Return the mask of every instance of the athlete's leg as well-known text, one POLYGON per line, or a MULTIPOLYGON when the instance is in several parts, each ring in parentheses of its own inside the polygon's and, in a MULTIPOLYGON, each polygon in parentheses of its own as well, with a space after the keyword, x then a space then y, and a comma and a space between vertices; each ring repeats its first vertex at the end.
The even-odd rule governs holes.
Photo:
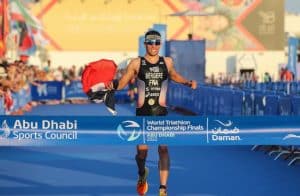
POLYGON ((136 157, 135 157, 138 168, 138 172, 139 176, 137 183, 137 192, 140 194, 138 195, 143 195, 147 193, 148 189, 147 177, 148 175, 148 168, 145 167, 146 157, 147 159, 148 146, 146 145, 138 145, 137 148, 137 152, 136 157))
POLYGON ((168 151, 168 147, 165 145, 159 145, 158 149, 159 155, 159 164, 160 182, 160 189, 162 192, 162 189, 166 189, 170 166, 170 160, 168 151))
POLYGON ((146 145, 137 145, 137 153, 135 157, 138 168, 138 173, 141 177, 145 172, 145 164, 147 156, 148 148, 148 146, 146 145))

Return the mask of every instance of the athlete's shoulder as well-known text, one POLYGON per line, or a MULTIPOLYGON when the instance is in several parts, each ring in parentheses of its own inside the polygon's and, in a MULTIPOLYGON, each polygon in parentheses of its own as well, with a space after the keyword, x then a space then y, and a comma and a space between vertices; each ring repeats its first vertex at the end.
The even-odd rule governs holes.
POLYGON ((140 58, 138 57, 136 58, 132 58, 129 62, 127 66, 127 70, 129 71, 131 71, 129 70, 134 71, 134 73, 138 73, 140 65, 140 58))
POLYGON ((136 57, 138 58, 132 58, 129 63, 128 66, 135 67, 139 66, 140 64, 140 57, 136 57))
POLYGON ((140 62, 141 58, 142 57, 135 57, 137 58, 133 58, 132 57, 131 62, 137 63, 138 62, 140 62))
POLYGON ((173 59, 170 57, 164 57, 164 60, 168 69, 168 70, 172 69, 173 65, 173 59))
POLYGON ((141 58, 139 57, 135 58, 132 58, 129 63, 130 66, 130 64, 136 66, 140 64, 141 60, 141 58))
POLYGON ((173 64, 173 59, 170 57, 163 57, 166 64, 173 64))

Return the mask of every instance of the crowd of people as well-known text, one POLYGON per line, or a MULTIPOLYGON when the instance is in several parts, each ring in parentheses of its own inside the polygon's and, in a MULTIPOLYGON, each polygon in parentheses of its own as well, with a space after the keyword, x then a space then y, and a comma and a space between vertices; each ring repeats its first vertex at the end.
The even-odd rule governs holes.
POLYGON ((28 103, 24 106, 16 110, 12 111, 13 102, 13 98, 12 94, 18 92, 23 89, 30 95, 30 85, 40 85, 39 81, 64 81, 66 84, 73 80, 80 80, 81 74, 83 67, 76 69, 76 66, 74 64, 70 69, 62 67, 64 66, 59 66, 55 69, 51 67, 51 61, 49 60, 46 66, 42 67, 33 65, 28 65, 21 61, 8 62, 4 60, 0 65, 0 97, 3 101, 3 105, 6 114, 18 115, 22 114, 26 111, 30 111, 32 107, 33 107, 39 104, 39 102, 32 101, 28 103))
POLYGON ((212 73, 210 77, 206 77, 205 83, 208 84, 218 86, 233 86, 238 87, 242 85, 245 81, 251 81, 258 82, 258 78, 259 78, 253 71, 252 73, 248 72, 244 73, 240 75, 236 74, 229 74, 221 73, 221 72, 216 75, 212 73))
MULTIPOLYGON (((276 81, 272 75, 268 72, 264 73, 261 78, 253 71, 254 72, 247 72, 240 74, 232 74, 218 73, 217 75, 213 74, 212 73, 210 77, 206 77, 205 82, 207 84, 209 84, 219 86, 229 86, 240 87, 242 86, 244 82, 249 82, 249 81, 257 83, 258 82, 267 82, 265 83, 276 81)), ((294 81, 295 77, 293 73, 287 68, 285 67, 280 69, 279 74, 279 81, 288 82, 294 81)))
MULTIPOLYGON (((77 67, 74 65, 68 68, 60 66, 53 68, 49 59, 44 67, 41 66, 29 65, 21 61, 7 62, 5 59, 0 65, 0 97, 3 97, 5 110, 6 114, 20 114, 31 109, 30 108, 40 103, 32 101, 22 108, 16 111, 11 111, 13 103, 12 94, 24 89, 29 92, 30 88, 30 85, 39 85, 39 81, 62 81, 68 84, 72 81, 81 79, 81 74, 85 66, 77 67)), ((241 75, 237 74, 227 74, 223 73, 213 74, 210 76, 205 78, 205 83, 207 84, 219 86, 228 86, 241 87, 245 81, 259 82, 257 81, 266 82, 270 82, 274 81, 273 77, 267 72, 265 72, 260 81, 259 76, 254 72, 247 72, 241 75)), ((279 81, 293 81, 294 76, 288 69, 282 68, 279 73, 279 81)), ((132 81, 130 85, 129 84, 128 95, 133 104, 136 93, 135 81, 132 81)), ((119 69, 116 75, 117 80, 125 71, 125 69, 119 69)), ((48 103, 60 103, 56 100, 47 102, 48 103)), ((72 102, 76 103, 76 100, 72 102)))

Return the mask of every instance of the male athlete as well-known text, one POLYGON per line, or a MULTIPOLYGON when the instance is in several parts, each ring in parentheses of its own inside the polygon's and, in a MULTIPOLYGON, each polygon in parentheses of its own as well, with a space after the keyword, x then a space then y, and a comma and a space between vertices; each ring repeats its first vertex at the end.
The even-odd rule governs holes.
MULTIPOLYGON (((114 85, 111 83, 108 88, 119 90, 124 88, 129 83, 132 78, 136 78, 138 90, 138 97, 136 105, 136 116, 163 116, 167 115, 166 96, 168 84, 168 80, 170 79, 178 83, 191 87, 192 89, 196 89, 197 85, 196 81, 186 79, 177 73, 173 65, 173 60, 169 57, 163 57, 159 56, 159 52, 161 44, 161 36, 159 32, 150 29, 145 35, 145 39, 144 43, 146 50, 146 54, 142 57, 134 58, 128 65, 126 71, 119 81, 119 85, 114 85)), ((138 168, 138 172, 139 176, 137 184, 137 191, 139 195, 145 195, 148 189, 147 178, 149 170, 145 165, 148 149, 148 145, 137 145, 137 153, 135 157, 138 168)), ((159 196, 167 196, 167 181, 169 172, 170 164, 168 149, 167 145, 158 145, 159 161, 159 169, 160 179, 159 196)))

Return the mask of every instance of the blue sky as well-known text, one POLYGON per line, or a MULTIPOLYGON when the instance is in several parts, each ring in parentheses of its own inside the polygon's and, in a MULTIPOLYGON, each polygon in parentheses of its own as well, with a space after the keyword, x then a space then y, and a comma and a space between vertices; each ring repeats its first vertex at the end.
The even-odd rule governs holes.
POLYGON ((296 13, 300 14, 300 0, 285 0, 286 2, 286 11, 290 13, 296 13))

